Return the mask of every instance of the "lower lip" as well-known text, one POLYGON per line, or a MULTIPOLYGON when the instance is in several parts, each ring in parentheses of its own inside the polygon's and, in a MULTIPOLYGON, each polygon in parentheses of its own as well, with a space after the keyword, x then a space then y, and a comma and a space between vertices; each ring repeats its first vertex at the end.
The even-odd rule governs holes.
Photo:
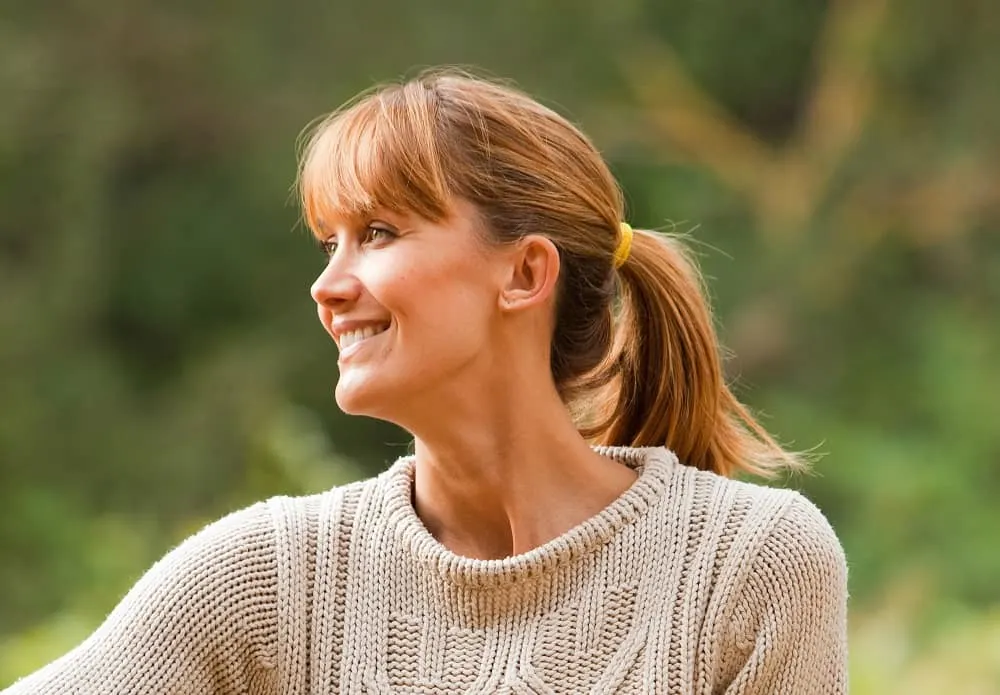
POLYGON ((343 363, 351 359, 361 350, 368 346, 370 342, 382 336, 387 331, 382 331, 382 332, 354 343, 347 348, 341 351, 338 358, 338 363, 343 363))

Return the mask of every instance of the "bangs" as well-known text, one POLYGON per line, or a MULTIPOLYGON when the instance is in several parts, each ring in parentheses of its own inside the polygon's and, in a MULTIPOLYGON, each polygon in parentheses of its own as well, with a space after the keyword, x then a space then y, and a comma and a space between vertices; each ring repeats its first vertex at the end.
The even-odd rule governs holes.
POLYGON ((380 208, 403 214, 412 213, 434 222, 447 218, 451 194, 442 164, 441 141, 433 94, 419 84, 385 88, 333 114, 318 125, 308 139, 301 161, 298 184, 304 216, 314 235, 324 236, 323 226, 337 220, 357 220, 380 208))

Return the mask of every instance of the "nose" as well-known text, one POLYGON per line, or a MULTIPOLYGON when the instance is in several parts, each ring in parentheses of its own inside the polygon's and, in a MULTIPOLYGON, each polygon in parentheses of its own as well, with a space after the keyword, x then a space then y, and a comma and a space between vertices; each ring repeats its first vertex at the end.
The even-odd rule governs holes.
POLYGON ((357 277, 345 267, 345 258, 333 257, 313 283, 310 289, 310 293, 315 302, 320 306, 331 310, 335 310, 344 305, 356 301, 361 294, 361 284, 357 277))

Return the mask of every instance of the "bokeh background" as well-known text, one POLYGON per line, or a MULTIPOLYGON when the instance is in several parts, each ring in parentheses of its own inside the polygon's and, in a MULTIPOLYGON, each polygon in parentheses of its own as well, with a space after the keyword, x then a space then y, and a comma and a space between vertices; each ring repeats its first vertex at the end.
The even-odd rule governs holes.
POLYGON ((377 472, 408 447, 405 434, 375 422, 344 417, 335 406, 336 352, 317 323, 307 289, 324 262, 300 222, 293 196, 296 139, 306 124, 371 84, 441 63, 473 66, 516 82, 583 126, 605 153, 627 192, 631 223, 690 234, 708 279, 737 390, 784 442, 825 452, 812 475, 781 482, 802 489, 826 511, 845 545, 850 564, 852 692, 861 693, 998 693, 1000 685, 1000 3, 989 0, 694 0, 318 1, 4 0, 0 22, 0 687, 56 657, 84 638, 152 562, 202 524, 265 496, 313 491, 377 472))

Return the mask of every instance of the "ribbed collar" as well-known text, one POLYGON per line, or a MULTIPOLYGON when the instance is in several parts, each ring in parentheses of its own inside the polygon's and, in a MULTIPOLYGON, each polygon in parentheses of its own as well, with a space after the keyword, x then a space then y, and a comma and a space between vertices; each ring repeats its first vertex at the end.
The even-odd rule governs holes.
POLYGON ((642 515, 667 489, 669 479, 678 463, 675 454, 664 448, 595 447, 596 452, 618 461, 637 471, 639 475, 629 488, 603 510, 556 538, 526 553, 501 559, 487 560, 469 558, 455 554, 435 539, 416 514, 411 502, 411 495, 415 470, 415 457, 402 457, 387 471, 385 509, 400 541, 418 562, 439 573, 443 579, 465 586, 496 588, 537 578, 570 563, 605 544, 624 528, 642 515))

